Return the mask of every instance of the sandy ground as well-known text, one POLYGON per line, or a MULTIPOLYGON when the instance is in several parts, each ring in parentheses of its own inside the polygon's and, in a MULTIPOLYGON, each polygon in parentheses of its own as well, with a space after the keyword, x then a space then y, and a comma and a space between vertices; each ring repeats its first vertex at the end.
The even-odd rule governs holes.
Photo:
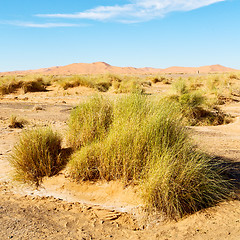
MULTIPOLYGON (((22 130, 9 128, 9 118, 13 114, 28 121, 27 127, 31 128, 40 125, 50 125, 63 134, 67 126, 67 121, 72 107, 87 96, 93 94, 93 91, 85 88, 75 88, 68 92, 55 89, 44 93, 31 93, 23 94, 19 93, 5 96, 0 99, 0 239, 165 239, 240 239, 240 203, 238 199, 240 194, 236 195, 235 200, 221 203, 213 208, 206 209, 176 222, 166 222, 163 216, 157 214, 149 216, 142 210, 142 204, 137 188, 126 187, 117 182, 102 182, 97 184, 89 183, 81 185, 72 182, 64 171, 57 176, 45 179, 42 186, 38 189, 30 186, 17 183, 11 180, 11 168, 7 159, 22 130)), ((237 179, 240 174, 240 152, 239 148, 240 142, 240 103, 234 103, 223 107, 225 111, 235 116, 234 122, 227 125, 211 127, 194 127, 189 129, 194 143, 202 150, 214 156, 229 159, 235 167, 237 179)), ((158 93, 167 89, 155 85, 152 91, 158 93)))

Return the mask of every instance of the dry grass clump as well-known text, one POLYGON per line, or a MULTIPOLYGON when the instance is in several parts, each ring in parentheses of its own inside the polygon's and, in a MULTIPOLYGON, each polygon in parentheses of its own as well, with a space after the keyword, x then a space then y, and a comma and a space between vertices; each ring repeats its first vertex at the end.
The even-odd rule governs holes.
POLYGON ((170 84, 172 81, 172 79, 170 79, 164 76, 159 76, 158 75, 149 77, 148 78, 151 82, 155 84, 160 82, 164 84, 170 84))
POLYGON ((36 184, 38 186, 44 176, 51 176, 57 173, 62 168, 64 164, 64 160, 61 156, 61 138, 58 134, 54 132, 49 128, 39 128, 37 129, 29 130, 24 132, 21 136, 19 142, 14 146, 12 154, 10 156, 9 160, 11 164, 14 168, 15 178, 20 181, 29 182, 36 184))
POLYGON ((86 86, 84 87, 94 88, 94 84, 85 76, 73 76, 69 77, 58 77, 57 80, 55 80, 65 91, 66 89, 81 86, 86 86))
POLYGON ((133 76, 110 74, 93 74, 91 75, 84 75, 62 76, 49 76, 39 75, 17 76, 12 76, 0 77, 0 94, 8 94, 14 92, 18 89, 23 89, 24 93, 29 92, 46 91, 46 87, 50 85, 57 85, 66 90, 72 88, 81 86, 91 88, 96 90, 100 92, 106 92, 112 89, 116 93, 129 93, 137 91, 143 91, 144 87, 148 87, 151 86, 151 81, 147 77, 139 76, 133 76))
POLYGON ((145 92, 145 88, 147 88, 151 86, 152 85, 151 81, 147 78, 142 76, 132 75, 126 75, 124 76, 119 76, 112 78, 112 89, 114 93, 133 93, 138 92, 142 93, 145 92))
POLYGON ((48 84, 49 83, 45 83, 42 77, 35 77, 37 78, 30 79, 26 81, 22 82, 22 84, 21 88, 23 89, 24 93, 31 92, 41 92, 46 91, 46 87, 48 84))
POLYGON ((142 93, 144 92, 144 88, 143 88, 142 84, 137 81, 133 80, 121 80, 123 81, 114 82, 113 85, 113 89, 114 93, 127 93, 142 92, 142 93))
POLYGON ((25 92, 23 93, 32 92, 46 91, 46 86, 50 84, 44 80, 42 77, 34 76, 19 77, 17 76, 7 76, 5 77, 1 77, 0 80, 0 93, 1 95, 13 93, 14 92, 18 89, 21 89, 25 92))
POLYGON ((73 88, 75 87, 82 86, 95 89, 99 91, 100 92, 104 92, 108 91, 112 84, 111 83, 111 78, 106 75, 77 75, 73 76, 63 77, 58 77, 58 78, 54 80, 58 84, 65 90, 69 88, 73 88))
POLYGON ((68 124, 69 128, 68 137, 68 141, 71 147, 75 149, 86 145, 94 141, 101 139, 105 137, 109 129, 109 127, 112 121, 112 107, 109 101, 105 98, 97 96, 93 96, 90 100, 83 103, 76 107, 71 113, 70 119, 68 124))
POLYGON ((205 207, 211 206, 223 199, 228 197, 230 187, 229 182, 225 181, 221 173, 222 168, 213 164, 210 158, 196 151, 191 144, 188 135, 181 119, 181 115, 175 105, 163 100, 155 99, 139 94, 132 94, 132 95, 121 98, 112 104, 113 114, 112 121, 108 131, 102 137, 95 141, 90 141, 83 147, 78 150, 73 154, 69 163, 69 168, 70 174, 73 178, 81 181, 86 180, 96 180, 100 179, 111 180, 119 179, 130 185, 130 183, 139 185, 142 191, 142 195, 147 207, 152 208, 156 208, 166 213, 169 218, 177 218, 196 211, 205 207))
POLYGON ((10 120, 9 127, 12 128, 23 128, 26 123, 27 125, 27 121, 23 119, 19 119, 17 116, 13 115, 10 116, 10 120))
POLYGON ((21 87, 22 82, 17 79, 13 76, 8 76, 10 77, 1 77, 0 80, 0 93, 1 95, 8 94, 13 92, 17 89, 21 87))
POLYGON ((106 92, 111 89, 116 93, 130 93, 139 90, 143 91, 143 86, 149 86, 152 84, 148 81, 144 81, 144 79, 142 79, 136 76, 127 76, 121 75, 107 74, 103 74, 101 75, 79 75, 68 77, 58 77, 55 81, 62 87, 66 90, 66 89, 80 86, 83 86, 95 89, 100 92, 106 92))

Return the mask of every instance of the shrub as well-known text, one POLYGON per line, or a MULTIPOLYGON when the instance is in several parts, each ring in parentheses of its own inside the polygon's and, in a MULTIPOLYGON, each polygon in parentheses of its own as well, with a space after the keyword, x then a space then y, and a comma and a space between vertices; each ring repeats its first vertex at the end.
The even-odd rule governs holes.
POLYGON ((170 80, 168 78, 161 76, 153 76, 155 77, 151 77, 148 79, 152 81, 151 82, 155 84, 159 82, 161 82, 165 84, 170 84, 170 80))
POLYGON ((197 152, 190 148, 186 148, 183 145, 183 149, 176 155, 169 153, 159 155, 157 152, 154 156, 155 159, 150 167, 143 184, 143 196, 146 202, 147 206, 159 209, 166 213, 167 216, 176 219, 185 215, 188 213, 192 213, 207 207, 213 206, 220 201, 228 197, 230 192, 230 181, 225 180, 222 173, 223 169, 219 164, 211 162, 211 158, 197 152))
POLYGON ((25 131, 20 138, 19 142, 14 146, 12 154, 10 156, 10 162, 14 168, 15 174, 16 179, 21 181, 34 183, 38 186, 44 176, 51 176, 57 173, 63 167, 64 161, 61 155, 61 138, 58 134, 53 132, 50 128, 41 128, 25 131))
POLYGON ((116 93, 133 93, 138 92, 143 93, 144 91, 144 89, 140 81, 136 81, 131 79, 126 79, 120 82, 113 83, 114 91, 116 93))
POLYGON ((22 128, 25 126, 23 125, 27 123, 27 121, 23 119, 18 119, 16 116, 12 115, 11 114, 9 127, 12 128, 22 128))
POLYGON ((107 92, 112 85, 112 83, 108 82, 99 82, 101 83, 97 83, 95 87, 98 91, 103 92, 107 92))
POLYGON ((9 76, 1 79, 0 84, 0 91, 2 95, 12 93, 21 88, 23 89, 24 93, 31 92, 46 91, 46 86, 50 84, 46 82, 45 82, 43 78, 41 77, 31 76, 27 76, 23 78, 21 77, 9 76))
POLYGON ((58 84, 65 90, 68 90, 66 89, 71 88, 81 86, 92 88, 96 87, 94 85, 94 84, 88 77, 84 76, 73 76, 71 77, 62 77, 57 80, 58 84))
POLYGON ((188 92, 187 85, 184 79, 180 78, 172 84, 172 86, 173 90, 177 93, 176 94, 180 95, 184 94, 188 92))
POLYGON ((46 86, 42 78, 37 78, 35 79, 23 82, 21 88, 22 86, 22 88, 24 92, 24 93, 31 92, 39 92, 46 91, 46 86))
POLYGON ((106 98, 96 96, 91 98, 89 102, 83 102, 72 111, 68 125, 69 126, 68 137, 68 141, 71 147, 75 149, 88 144, 99 139, 103 138, 107 133, 112 120, 112 110, 110 102, 106 98))
POLYGON ((12 76, 8 76, 10 77, 2 77, 0 80, 0 91, 1 95, 8 94, 14 92, 16 89, 21 87, 22 83, 22 81, 17 80, 16 77, 12 76))
POLYGON ((56 82, 65 90, 69 89, 67 88, 72 88, 80 86, 82 86, 98 90, 100 92, 104 92, 108 91, 108 90, 112 84, 112 76, 108 75, 105 78, 105 75, 77 75, 75 76, 67 77, 63 77, 56 79, 56 82))
POLYGON ((208 207, 227 197, 229 193, 229 182, 225 181, 221 174, 221 167, 217 167, 211 162, 211 158, 197 152, 192 146, 185 128, 181 119, 181 114, 178 109, 177 105, 163 100, 153 99, 140 94, 133 94, 117 100, 113 106, 113 119, 108 133, 96 141, 91 141, 73 154, 69 163, 70 176, 78 180, 95 180, 99 179, 112 180, 119 179, 127 183, 132 183, 140 185, 142 190, 142 195, 146 203, 149 208, 156 208, 165 212, 168 217, 173 218, 181 217, 188 213, 194 212, 204 207, 208 207))

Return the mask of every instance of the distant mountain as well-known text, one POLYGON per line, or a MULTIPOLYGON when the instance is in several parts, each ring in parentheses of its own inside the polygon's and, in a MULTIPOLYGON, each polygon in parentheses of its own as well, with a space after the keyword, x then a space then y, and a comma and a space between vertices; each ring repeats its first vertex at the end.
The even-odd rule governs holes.
POLYGON ((229 72, 240 71, 230 68, 219 65, 214 65, 198 67, 171 67, 164 69, 147 67, 143 68, 125 67, 120 67, 112 66, 104 62, 95 62, 93 63, 74 63, 69 65, 63 66, 59 66, 34 70, 19 71, 5 72, 0 73, 2 75, 10 75, 17 74, 21 75, 32 74, 57 75, 63 75, 86 74, 104 74, 108 73, 121 74, 145 74, 177 73, 218 73, 229 72))

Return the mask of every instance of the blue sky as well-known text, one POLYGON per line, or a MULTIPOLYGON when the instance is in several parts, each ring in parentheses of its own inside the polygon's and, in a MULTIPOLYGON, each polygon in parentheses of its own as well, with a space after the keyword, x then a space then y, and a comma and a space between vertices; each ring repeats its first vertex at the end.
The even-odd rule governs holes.
POLYGON ((91 0, 87 1, 81 0, 0 0, 0 71, 21 70, 64 65, 79 62, 91 63, 97 61, 103 61, 116 66, 153 67, 164 68, 172 66, 199 66, 217 64, 240 69, 240 0, 91 0))

